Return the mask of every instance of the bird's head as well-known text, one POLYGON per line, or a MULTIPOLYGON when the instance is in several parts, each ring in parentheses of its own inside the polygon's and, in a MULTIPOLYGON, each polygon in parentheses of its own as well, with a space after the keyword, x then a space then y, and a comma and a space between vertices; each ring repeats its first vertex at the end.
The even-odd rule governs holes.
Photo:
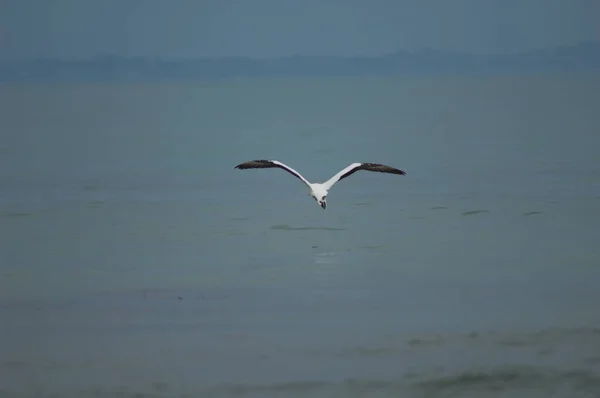
POLYGON ((326 208, 327 204, 325 195, 321 196, 320 197, 312 193, 308 194, 324 209, 326 208))
POLYGON ((326 209, 327 205, 326 198, 326 196, 322 196, 320 200, 318 200, 319 205, 323 208, 321 209, 326 209))

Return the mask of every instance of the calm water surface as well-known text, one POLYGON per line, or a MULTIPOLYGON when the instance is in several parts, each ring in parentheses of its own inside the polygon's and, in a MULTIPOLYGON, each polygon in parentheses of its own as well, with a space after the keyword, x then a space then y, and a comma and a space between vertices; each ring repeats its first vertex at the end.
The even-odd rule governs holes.
POLYGON ((596 76, 529 77, 274 79, 150 85, 4 85, 0 87, 0 391, 2 397, 134 397, 143 396, 332 397, 595 397, 600 396, 600 112, 600 79, 596 76), (334 186, 325 212, 308 196, 304 185, 280 170, 233 170, 236 163, 257 158, 279 159, 314 181, 322 181, 356 160, 385 163, 408 171, 405 177, 360 172, 334 186))

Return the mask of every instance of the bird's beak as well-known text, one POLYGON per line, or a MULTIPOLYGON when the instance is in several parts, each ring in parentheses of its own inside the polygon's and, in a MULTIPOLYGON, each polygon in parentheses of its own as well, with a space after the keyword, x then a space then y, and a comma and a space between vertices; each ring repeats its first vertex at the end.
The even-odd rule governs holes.
POLYGON ((326 209, 327 203, 325 201, 321 201, 320 204, 320 206, 324 209, 326 209))

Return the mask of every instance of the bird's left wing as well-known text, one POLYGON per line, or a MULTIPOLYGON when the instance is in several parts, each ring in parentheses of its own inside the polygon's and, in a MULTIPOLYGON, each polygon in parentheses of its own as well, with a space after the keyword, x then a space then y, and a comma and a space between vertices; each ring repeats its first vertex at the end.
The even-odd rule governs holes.
POLYGON ((339 172, 323 184, 326 188, 328 190, 337 182, 347 177, 360 170, 363 170, 375 172, 395 174, 401 175, 405 175, 406 172, 389 166, 375 163, 353 163, 339 172))

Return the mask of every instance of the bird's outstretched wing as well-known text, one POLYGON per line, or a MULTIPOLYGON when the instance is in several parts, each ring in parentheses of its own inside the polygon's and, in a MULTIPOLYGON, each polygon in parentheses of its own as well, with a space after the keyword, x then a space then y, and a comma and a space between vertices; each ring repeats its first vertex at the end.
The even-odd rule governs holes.
POLYGON ((337 182, 347 177, 360 170, 372 171, 373 172, 388 173, 402 175, 406 175, 406 172, 389 166, 375 163, 353 163, 339 172, 323 184, 326 188, 328 190, 337 182))
POLYGON ((302 181, 308 186, 310 187, 310 183, 297 171, 281 162, 274 160, 251 160, 253 161, 248 161, 235 166, 235 168, 240 170, 258 168, 280 168, 288 172, 302 181))

